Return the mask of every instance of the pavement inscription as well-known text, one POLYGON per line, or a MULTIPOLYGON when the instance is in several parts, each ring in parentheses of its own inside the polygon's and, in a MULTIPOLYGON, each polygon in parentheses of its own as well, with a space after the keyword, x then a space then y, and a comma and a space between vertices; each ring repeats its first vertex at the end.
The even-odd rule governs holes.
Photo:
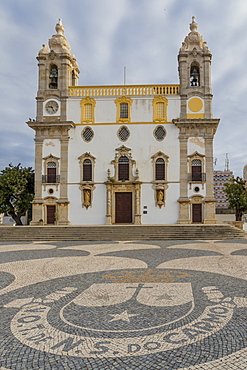
POLYGON ((247 319, 247 240, 225 241, 165 241, 94 243, 66 242, 12 243, 0 243, 1 345, 1 369, 120 369, 242 369, 247 369, 247 319))

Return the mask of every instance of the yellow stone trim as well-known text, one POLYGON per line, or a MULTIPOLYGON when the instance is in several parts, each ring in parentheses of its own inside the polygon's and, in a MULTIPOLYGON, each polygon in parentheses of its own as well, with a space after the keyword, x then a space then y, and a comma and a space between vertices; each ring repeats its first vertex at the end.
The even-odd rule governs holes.
POLYGON ((202 110, 203 106, 203 101, 199 98, 193 98, 189 100, 188 105, 189 109, 193 112, 198 112, 202 110))
MULTIPOLYGON (((145 125, 143 124, 156 125, 157 123, 158 122, 153 122, 154 121, 150 122, 128 122, 128 124, 133 125, 145 125)), ((93 123, 93 126, 100 125, 119 125, 119 123, 118 122, 114 122, 110 123, 108 122, 106 123, 93 123)), ((83 124, 85 123, 76 123, 78 124, 74 124, 74 126, 83 126, 87 125, 87 123, 83 124)), ((162 125, 167 124, 173 124, 173 122, 168 122, 168 121, 166 122, 162 122, 162 125)))
POLYGON ((95 99, 88 97, 86 97, 80 101, 81 111, 81 124, 85 123, 86 124, 90 123, 94 123, 95 117, 94 112, 96 104, 96 103, 95 99), (87 118, 86 114, 86 110, 85 109, 86 105, 90 105, 92 110, 92 116, 91 118, 87 118))
POLYGON ((204 119, 204 113, 190 113, 192 114, 187 114, 187 119, 204 119))
POLYGON ((130 108, 133 102, 133 100, 132 99, 128 97, 123 96, 118 98, 114 101, 117 107, 117 114, 116 119, 117 123, 121 123, 123 122, 127 123, 131 122, 131 112, 130 108), (124 103, 128 104, 128 118, 121 118, 120 115, 120 107, 122 103, 124 103))
POLYGON ((78 97, 83 96, 81 97, 92 96, 122 96, 126 95, 131 96, 147 96, 152 95, 150 96, 169 95, 180 95, 180 84, 174 84, 172 85, 121 85, 99 86, 70 86, 68 92, 70 97, 78 97))
POLYGON ((156 122, 163 122, 167 121, 167 112, 168 100, 163 96, 158 96, 154 98, 152 102, 153 108, 153 121, 156 122), (159 116, 158 107, 158 103, 160 103, 164 104, 164 109, 163 116, 161 117, 159 116))

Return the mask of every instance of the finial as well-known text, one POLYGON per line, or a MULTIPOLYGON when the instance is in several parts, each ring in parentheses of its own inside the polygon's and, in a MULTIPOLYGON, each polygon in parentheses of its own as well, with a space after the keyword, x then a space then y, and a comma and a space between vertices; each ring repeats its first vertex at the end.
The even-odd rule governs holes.
POLYGON ((192 16, 192 23, 190 25, 190 30, 193 32, 197 30, 198 28, 198 23, 197 25, 195 16, 192 16))
POLYGON ((55 29, 57 33, 57 35, 63 35, 64 33, 64 27, 62 23, 62 19, 60 18, 59 17, 58 23, 56 25, 55 29))

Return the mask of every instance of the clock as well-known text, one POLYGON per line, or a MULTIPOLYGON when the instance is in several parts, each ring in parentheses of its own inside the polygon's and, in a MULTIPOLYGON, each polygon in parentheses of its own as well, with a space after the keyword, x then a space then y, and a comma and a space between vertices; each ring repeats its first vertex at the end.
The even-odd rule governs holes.
POLYGON ((48 101, 45 105, 45 109, 47 113, 51 115, 56 113, 58 110, 59 106, 57 102, 53 100, 48 101))

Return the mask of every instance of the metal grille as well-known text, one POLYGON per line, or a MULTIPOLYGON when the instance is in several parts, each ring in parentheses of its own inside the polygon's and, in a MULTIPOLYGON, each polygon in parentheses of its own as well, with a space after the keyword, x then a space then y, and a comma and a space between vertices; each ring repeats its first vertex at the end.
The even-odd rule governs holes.
POLYGON ((48 162, 47 164, 47 168, 56 168, 56 163, 54 162, 48 162))
POLYGON ((120 106, 120 118, 127 119, 128 117, 128 103, 121 103, 120 106))
POLYGON ((164 118, 165 109, 164 104, 163 102, 160 102, 156 103, 156 114, 157 118, 164 118))
POLYGON ((166 135, 166 130, 162 127, 164 126, 157 126, 154 132, 154 135, 157 140, 162 140, 164 139, 166 135))
POLYGON ((119 129, 118 134, 118 136, 120 140, 125 141, 129 138, 130 134, 130 132, 127 127, 123 126, 119 129))
POLYGON ((197 159, 193 160, 192 161, 192 166, 201 166, 201 160, 197 159))
POLYGON ((87 142, 90 142, 92 139, 94 135, 94 134, 93 130, 89 127, 86 127, 83 131, 82 135, 83 139, 87 142))
POLYGON ((87 120, 92 120, 92 104, 85 104, 84 109, 84 113, 86 121, 87 120))

